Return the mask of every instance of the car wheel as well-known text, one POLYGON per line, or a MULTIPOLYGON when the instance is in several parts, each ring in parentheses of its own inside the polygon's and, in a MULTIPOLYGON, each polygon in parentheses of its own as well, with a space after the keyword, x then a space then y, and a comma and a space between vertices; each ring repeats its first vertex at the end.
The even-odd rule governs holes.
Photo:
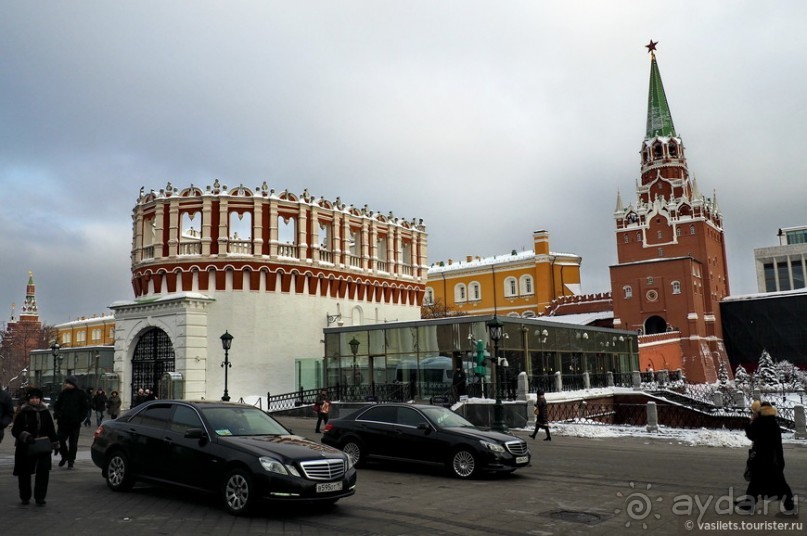
POLYGON ((134 484, 134 479, 131 475, 127 456, 121 451, 116 451, 107 457, 105 470, 107 486, 114 491, 126 491, 132 488, 134 484))
POLYGON ((365 448, 359 440, 351 438, 343 442, 342 449, 345 454, 349 456, 353 465, 358 467, 364 463, 366 458, 365 448))
POLYGON ((222 497, 224 505, 228 512, 235 515, 243 515, 247 513, 251 505, 253 498, 252 477, 246 470, 238 468, 229 472, 225 477, 222 488, 222 497))
POLYGON ((459 478, 467 479, 475 475, 477 471, 477 461, 475 455, 471 451, 464 449, 460 449, 455 451, 450 457, 448 464, 448 468, 451 474, 459 478))

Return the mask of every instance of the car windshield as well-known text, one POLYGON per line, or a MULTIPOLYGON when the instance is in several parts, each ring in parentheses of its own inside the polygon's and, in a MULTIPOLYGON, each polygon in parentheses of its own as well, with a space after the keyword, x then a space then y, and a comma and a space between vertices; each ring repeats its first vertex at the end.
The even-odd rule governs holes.
POLYGON ((218 436, 242 436, 265 435, 282 435, 289 434, 289 431, 273 418, 258 408, 246 407, 212 407, 199 409, 218 436))
POLYGON ((465 427, 476 428, 473 424, 461 416, 448 409, 440 407, 430 407, 421 409, 432 422, 441 427, 465 427))

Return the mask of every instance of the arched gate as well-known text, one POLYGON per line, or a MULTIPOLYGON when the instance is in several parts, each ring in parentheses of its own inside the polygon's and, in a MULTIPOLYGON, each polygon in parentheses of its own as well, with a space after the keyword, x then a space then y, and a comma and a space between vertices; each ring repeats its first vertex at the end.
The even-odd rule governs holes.
POLYGON ((131 395, 133 400, 139 388, 149 389, 160 399, 159 382, 164 372, 175 372, 175 355, 172 343, 168 335, 162 330, 158 328, 152 328, 142 334, 135 348, 132 360, 132 372, 131 395))

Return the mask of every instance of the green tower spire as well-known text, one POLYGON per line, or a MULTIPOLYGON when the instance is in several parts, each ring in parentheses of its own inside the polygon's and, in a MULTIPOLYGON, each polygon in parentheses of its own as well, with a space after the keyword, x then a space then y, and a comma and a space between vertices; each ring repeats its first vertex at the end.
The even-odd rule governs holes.
POLYGON ((651 55, 651 67, 648 100, 646 138, 649 139, 659 136, 666 137, 675 137, 676 133, 664 89, 659 70, 654 53, 657 43, 651 40, 649 45, 646 45, 651 55))

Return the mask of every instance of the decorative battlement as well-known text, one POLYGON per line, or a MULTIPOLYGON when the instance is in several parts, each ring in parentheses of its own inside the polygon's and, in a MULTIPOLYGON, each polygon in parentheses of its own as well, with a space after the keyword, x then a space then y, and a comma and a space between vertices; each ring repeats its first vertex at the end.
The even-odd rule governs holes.
POLYGON ((181 189, 169 183, 158 191, 141 189, 133 214, 132 280, 136 297, 185 291, 274 290, 398 303, 419 303, 424 289, 427 253, 427 234, 422 219, 407 219, 346 204, 339 198, 333 201, 311 195, 306 188, 301 194, 270 189, 266 182, 253 189, 241 185, 232 189, 217 180, 203 189, 194 185, 181 189))

